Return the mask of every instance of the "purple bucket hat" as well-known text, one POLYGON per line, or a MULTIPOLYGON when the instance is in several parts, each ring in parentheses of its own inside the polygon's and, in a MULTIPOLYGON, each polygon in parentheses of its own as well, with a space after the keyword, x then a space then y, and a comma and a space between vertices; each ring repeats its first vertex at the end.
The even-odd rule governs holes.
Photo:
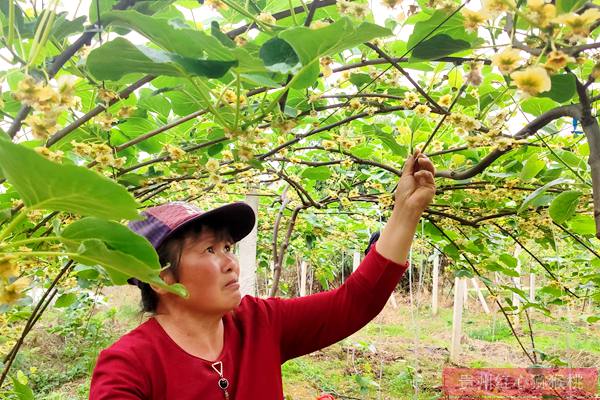
MULTIPOLYGON (((171 202, 144 210, 141 214, 144 219, 137 221, 132 221, 127 225, 131 230, 149 240, 152 245, 156 249, 168 238, 183 228, 193 223, 205 223, 215 226, 222 226, 226 228, 235 242, 239 241, 250 233, 255 225, 256 217, 253 209, 247 204, 243 202, 237 202, 225 205, 205 212, 192 204, 184 202, 171 202)), ((139 285, 139 281, 131 277, 128 282, 135 285, 139 285)))

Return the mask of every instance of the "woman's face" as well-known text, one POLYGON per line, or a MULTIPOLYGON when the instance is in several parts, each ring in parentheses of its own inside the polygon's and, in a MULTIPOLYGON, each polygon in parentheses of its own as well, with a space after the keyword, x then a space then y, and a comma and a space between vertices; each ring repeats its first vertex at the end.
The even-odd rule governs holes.
POLYGON ((238 282, 240 270, 238 261, 233 252, 233 241, 215 234, 213 230, 205 227, 199 236, 189 236, 184 242, 181 257, 177 271, 178 281, 187 287, 190 296, 186 299, 177 297, 176 301, 186 308, 190 308, 195 312, 199 312, 211 314, 225 314, 238 306, 241 300, 240 286, 238 282))

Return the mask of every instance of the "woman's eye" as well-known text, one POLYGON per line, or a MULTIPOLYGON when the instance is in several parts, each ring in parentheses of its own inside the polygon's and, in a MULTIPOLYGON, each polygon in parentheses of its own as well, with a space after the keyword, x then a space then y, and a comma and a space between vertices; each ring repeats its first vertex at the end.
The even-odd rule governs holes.
POLYGON ((207 252, 212 253, 214 253, 214 249, 212 246, 207 248, 207 252))
POLYGON ((226 251, 229 252, 232 250, 230 245, 226 245, 225 248, 226 251))

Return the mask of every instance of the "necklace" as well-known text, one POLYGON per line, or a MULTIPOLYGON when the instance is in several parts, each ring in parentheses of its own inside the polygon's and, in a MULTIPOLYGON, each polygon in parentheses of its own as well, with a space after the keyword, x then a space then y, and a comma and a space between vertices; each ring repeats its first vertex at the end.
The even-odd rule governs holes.
POLYGON ((219 361, 212 364, 211 365, 211 366, 215 372, 219 375, 218 385, 221 390, 223 390, 224 395, 225 399, 229 399, 229 394, 227 390, 228 386, 229 388, 229 383, 227 379, 223 377, 223 365, 222 361, 219 361))

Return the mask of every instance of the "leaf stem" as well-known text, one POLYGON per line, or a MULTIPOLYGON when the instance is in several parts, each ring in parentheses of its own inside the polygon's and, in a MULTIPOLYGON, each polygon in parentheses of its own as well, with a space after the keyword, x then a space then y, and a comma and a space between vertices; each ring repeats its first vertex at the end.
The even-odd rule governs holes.
POLYGON ((5 238, 9 236, 10 234, 18 225, 20 223, 26 218, 26 214, 25 209, 22 209, 5 228, 1 233, 0 231, 0 242, 2 242, 5 238))
POLYGON ((8 247, 19 246, 31 243, 37 243, 49 241, 56 241, 61 240, 61 238, 57 236, 49 236, 45 237, 40 237, 32 238, 21 240, 3 243, 0 243, 0 247, 8 247))

